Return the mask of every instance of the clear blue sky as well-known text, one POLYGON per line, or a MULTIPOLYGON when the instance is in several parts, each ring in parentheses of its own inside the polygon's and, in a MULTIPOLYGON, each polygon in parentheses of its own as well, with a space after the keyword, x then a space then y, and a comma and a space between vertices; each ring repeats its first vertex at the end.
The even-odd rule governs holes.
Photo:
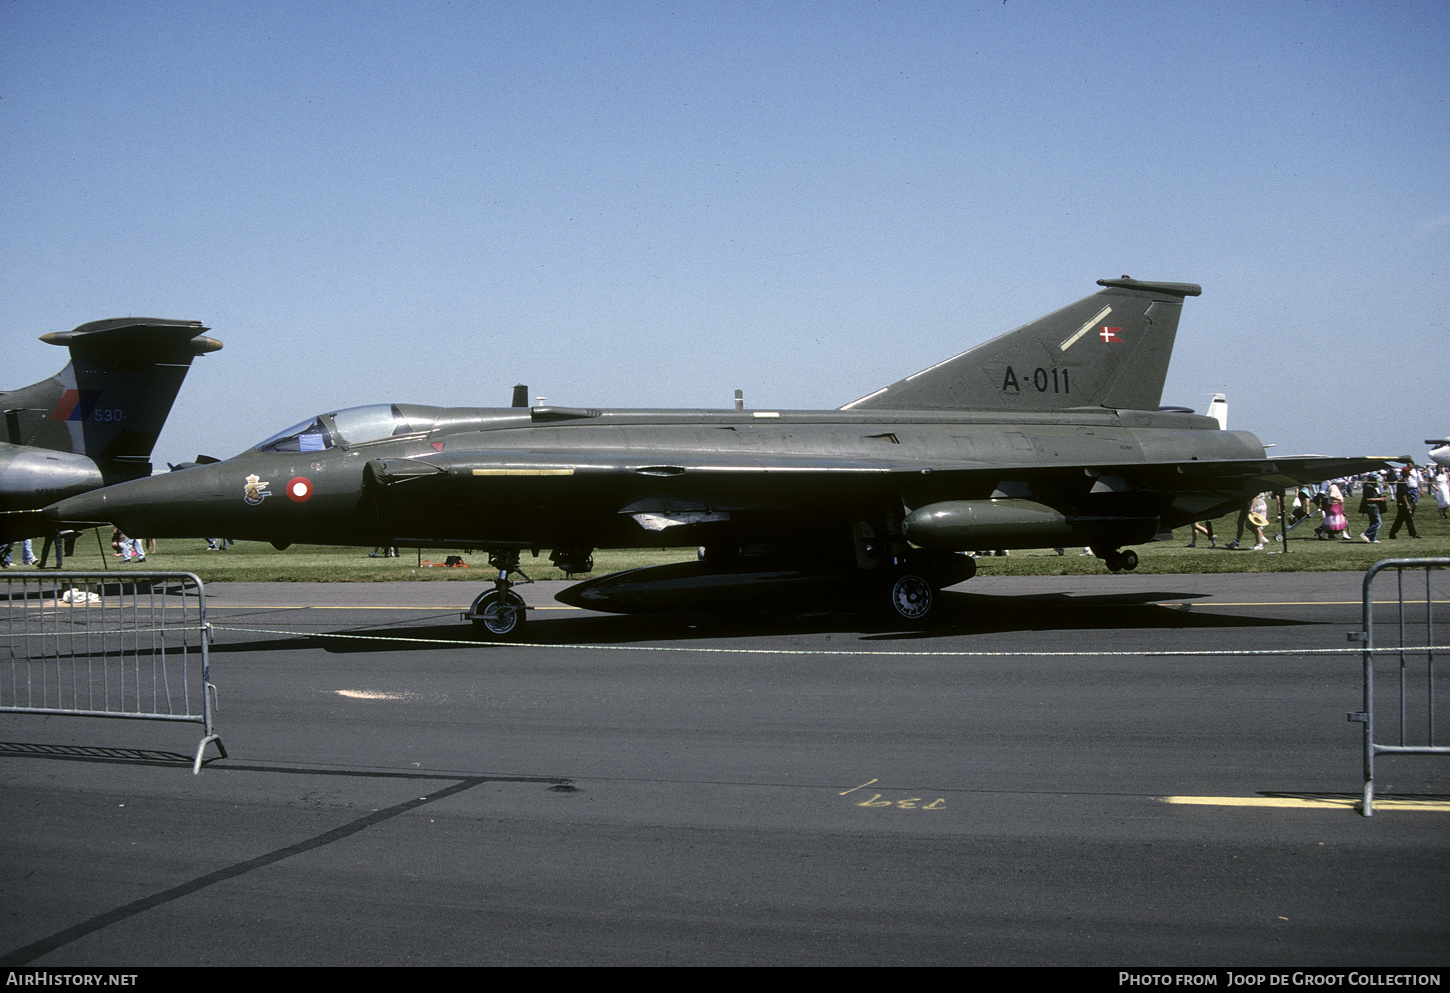
POLYGON ((205 321, 226 349, 196 362, 157 449, 157 461, 230 454, 319 411, 384 400, 506 406, 515 382, 564 405, 726 407, 739 387, 752 407, 831 408, 1094 291, 1099 276, 1201 282, 1205 295, 1187 302, 1164 401, 1203 409, 1214 391, 1229 394, 1231 422, 1290 454, 1416 453, 1450 428, 1450 273, 1450 3, 1426 2, 772 2, 40 2, 9 0, 0 7, 0 357, 6 389, 54 374, 65 358, 37 335, 125 314, 205 321))

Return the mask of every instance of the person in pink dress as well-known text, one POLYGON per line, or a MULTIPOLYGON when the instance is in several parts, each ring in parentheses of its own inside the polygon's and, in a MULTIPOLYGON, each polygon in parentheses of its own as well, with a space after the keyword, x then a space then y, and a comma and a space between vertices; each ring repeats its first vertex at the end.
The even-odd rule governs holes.
POLYGON ((1344 499, 1342 493, 1337 484, 1331 484, 1327 496, 1325 521, 1323 526, 1328 538, 1349 541, 1353 540, 1347 530, 1348 524, 1344 509, 1344 499))

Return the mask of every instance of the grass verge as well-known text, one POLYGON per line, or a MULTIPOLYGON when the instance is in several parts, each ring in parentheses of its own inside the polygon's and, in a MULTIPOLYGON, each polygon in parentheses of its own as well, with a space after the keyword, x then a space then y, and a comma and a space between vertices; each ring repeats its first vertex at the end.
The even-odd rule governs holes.
MULTIPOLYGON (((489 581, 494 577, 482 552, 400 548, 397 558, 370 558, 371 548, 296 545, 281 552, 264 543, 239 542, 226 551, 208 551, 203 539, 161 539, 145 564, 146 569, 191 572, 208 582, 280 582, 489 581), (442 565, 453 554, 464 564, 455 568, 442 565)), ((1288 546, 1271 538, 1263 551, 1250 551, 1251 535, 1237 551, 1225 547, 1233 539, 1236 513, 1214 521, 1217 548, 1200 535, 1196 548, 1187 548, 1187 528, 1175 532, 1174 539, 1133 546, 1140 559, 1138 574, 1181 574, 1229 572, 1361 571, 1386 558, 1450 557, 1450 521, 1442 520, 1433 499, 1421 501, 1416 521, 1422 540, 1409 539, 1403 531, 1396 541, 1387 540, 1391 520, 1387 520, 1378 546, 1357 539, 1367 519, 1350 514, 1352 541, 1316 541, 1311 520, 1288 534, 1288 546)), ((1051 549, 1014 550, 1007 556, 986 556, 979 559, 979 575, 1094 575, 1106 573, 1102 561, 1073 546, 1060 555, 1051 549)), ((693 559, 694 548, 596 550, 593 574, 693 559)), ((122 564, 105 539, 93 531, 83 533, 66 565, 72 570, 136 570, 138 564, 122 564)), ((548 561, 547 551, 535 558, 523 555, 523 571, 535 580, 567 578, 548 561)), ((23 571, 18 544, 10 572, 23 571)))

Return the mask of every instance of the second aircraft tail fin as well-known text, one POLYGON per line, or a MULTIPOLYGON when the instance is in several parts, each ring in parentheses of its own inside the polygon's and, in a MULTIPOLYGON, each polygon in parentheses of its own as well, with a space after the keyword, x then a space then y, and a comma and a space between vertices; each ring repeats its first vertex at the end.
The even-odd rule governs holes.
POLYGON ((1197 284, 1144 282, 1125 277, 1097 281, 1105 289, 846 405, 843 409, 1007 410, 1044 412, 1069 408, 1092 407, 1156 410, 1159 405, 1184 297, 1202 293, 1197 284))
POLYGON ((91 322, 69 331, 46 334, 40 340, 69 348, 71 360, 58 374, 36 384, 0 394, 0 406, 5 416, 5 440, 11 443, 85 455, 97 461, 122 467, 131 462, 140 476, 149 472, 149 456, 194 356, 222 348, 221 343, 201 334, 209 329, 198 322, 137 318, 124 318, 91 322))

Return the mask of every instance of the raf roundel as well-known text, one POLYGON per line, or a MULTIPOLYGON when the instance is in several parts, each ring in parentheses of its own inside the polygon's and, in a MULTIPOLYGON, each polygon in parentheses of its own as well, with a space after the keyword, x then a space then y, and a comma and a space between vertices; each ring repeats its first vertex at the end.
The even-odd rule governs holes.
POLYGON ((292 501, 300 503, 308 500, 313 494, 313 485, 307 478, 299 476, 294 478, 287 483, 286 488, 287 495, 292 501))

